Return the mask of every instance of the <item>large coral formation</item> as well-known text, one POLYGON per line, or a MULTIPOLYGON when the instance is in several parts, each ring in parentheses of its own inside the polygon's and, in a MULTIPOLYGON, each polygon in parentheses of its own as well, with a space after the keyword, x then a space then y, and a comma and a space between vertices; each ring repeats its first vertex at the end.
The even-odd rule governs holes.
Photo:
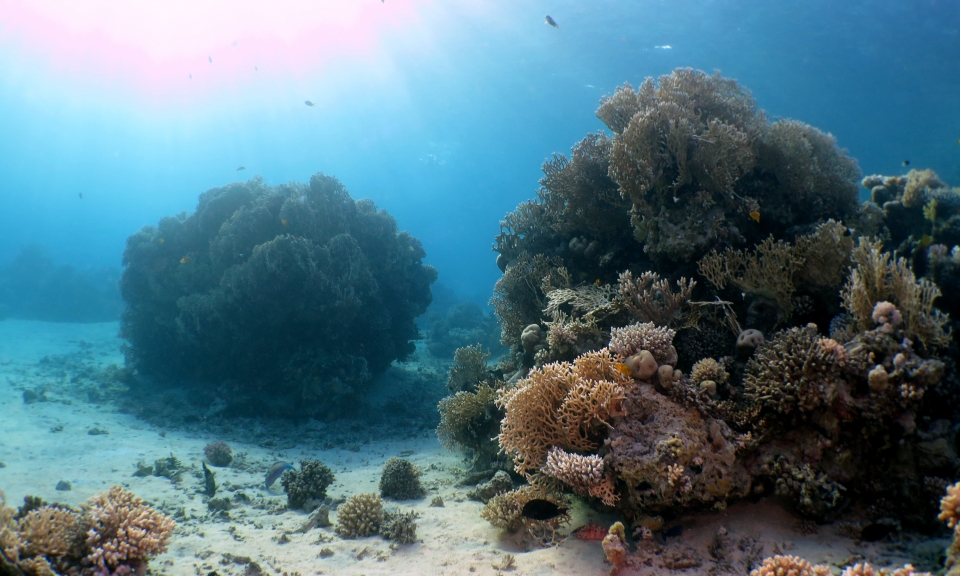
MULTIPOLYGON (((885 512, 907 525, 930 527, 921 496, 929 479, 954 478, 959 468, 953 431, 960 421, 952 408, 960 400, 949 311, 960 310, 960 242, 960 195, 927 170, 900 177, 864 179, 873 199, 857 207, 858 168, 829 135, 794 120, 768 122, 747 91, 731 80, 685 69, 605 98, 597 113, 613 135, 592 135, 575 147, 573 161, 557 156, 545 166, 538 199, 524 204, 504 219, 494 247, 504 274, 491 299, 513 355, 500 365, 506 381, 497 404, 505 411, 497 441, 534 490, 561 489, 614 506, 627 519, 694 509, 718 509, 745 495, 779 494, 800 515, 822 521, 882 498, 885 512)), ((485 514, 504 527, 517 525, 502 497, 485 514)), ((763 570, 813 571, 782 557, 763 570)))
POLYGON ((430 303, 430 285, 436 278, 436 270, 421 263, 425 253, 418 239, 398 230, 394 218, 368 200, 354 201, 338 180, 319 173, 307 183, 269 187, 258 178, 201 193, 196 212, 162 219, 156 227, 147 226, 127 239, 121 290, 127 307, 122 316, 121 335, 128 340, 127 361, 141 373, 231 387, 225 399, 238 406, 245 402, 260 415, 271 410, 284 415, 297 411, 319 416, 343 411, 366 390, 373 376, 384 371, 391 362, 411 354, 418 332, 414 320, 430 303))
POLYGON ((145 573, 149 558, 165 551, 175 526, 173 521, 150 507, 132 493, 118 486, 113 486, 106 492, 94 495, 79 512, 65 507, 42 505, 18 517, 15 510, 6 507, 0 492, 0 569, 11 565, 27 575, 45 576, 59 573, 80 574, 84 576, 101 576, 145 573))

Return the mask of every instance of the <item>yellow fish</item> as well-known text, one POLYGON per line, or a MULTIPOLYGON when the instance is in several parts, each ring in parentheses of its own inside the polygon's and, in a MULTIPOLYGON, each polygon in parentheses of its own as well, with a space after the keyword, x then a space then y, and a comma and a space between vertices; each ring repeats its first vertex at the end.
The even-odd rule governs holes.
POLYGON ((163 244, 165 240, 165 239, 161 237, 161 238, 158 239, 158 243, 161 244, 163 244))
POLYGON ((616 363, 615 366, 616 370, 626 376, 631 377, 632 375, 632 371, 628 365, 621 363, 616 363))
POLYGON ((760 221, 760 212, 758 211, 750 211, 749 214, 750 218, 754 220, 755 222, 759 223, 760 221))
POLYGON ((184 257, 180 259, 180 263, 183 264, 187 264, 191 262, 192 258, 189 256, 184 256, 184 257))
POLYGON ((918 243, 919 248, 923 249, 929 246, 934 242, 934 238, 928 234, 924 234, 921 238, 918 243))
POLYGON ((594 284, 596 287, 600 287, 601 286, 601 282, 600 279, 596 279, 594 284))
POLYGON ((281 222, 282 226, 288 226, 289 223, 288 222, 286 219, 281 219, 281 222))

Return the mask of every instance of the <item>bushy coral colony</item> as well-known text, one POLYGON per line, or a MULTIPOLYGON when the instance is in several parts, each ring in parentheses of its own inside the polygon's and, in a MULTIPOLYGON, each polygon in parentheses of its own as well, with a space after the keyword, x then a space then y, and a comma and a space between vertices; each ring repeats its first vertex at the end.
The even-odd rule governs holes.
POLYGON ((425 253, 418 239, 397 230, 395 219, 368 200, 354 201, 337 179, 318 173, 308 183, 269 187, 258 178, 202 193, 195 213, 163 218, 156 227, 148 226, 130 237, 123 257, 122 295, 127 304, 121 323, 128 363, 143 375, 224 388, 221 396, 240 408, 247 401, 253 413, 289 416, 294 412, 321 417, 345 410, 392 361, 408 357, 418 333, 414 320, 430 305, 430 285, 438 275, 432 267, 421 264, 425 253))
MULTIPOLYGON (((498 444, 530 486, 496 496, 483 515, 500 528, 521 529, 514 512, 532 498, 562 500, 567 492, 617 512, 639 530, 650 515, 720 508, 747 496, 779 495, 800 516, 824 522, 848 513, 870 521, 894 515, 903 528, 932 527, 938 498, 958 474, 956 346, 948 313, 959 309, 960 189, 950 189, 930 171, 912 171, 904 177, 871 176, 861 179, 871 198, 858 206, 859 167, 830 135, 792 119, 769 122, 747 90, 730 79, 681 68, 656 81, 648 78, 636 92, 626 85, 602 101, 597 115, 612 132, 592 134, 575 146, 570 159, 557 155, 545 163, 538 196, 505 217, 494 245, 502 275, 491 301, 502 327, 502 343, 512 351, 499 362, 504 382, 486 382, 469 399, 503 411, 498 444)), ((824 571, 792 556, 768 559, 754 574, 818 574, 824 571)), ((451 407, 465 399, 447 401, 441 431, 449 446, 478 420, 453 420, 451 407)), ((849 574, 881 573, 862 564, 849 574)), ((610 536, 610 550, 627 543, 610 536)))

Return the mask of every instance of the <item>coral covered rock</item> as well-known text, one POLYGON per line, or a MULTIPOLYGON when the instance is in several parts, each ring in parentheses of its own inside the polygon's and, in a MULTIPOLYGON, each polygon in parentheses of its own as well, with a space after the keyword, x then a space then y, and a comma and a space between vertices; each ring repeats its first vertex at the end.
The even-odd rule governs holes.
POLYGON ((300 460, 301 467, 299 471, 292 469, 284 473, 281 477, 281 482, 288 499, 288 506, 292 509, 300 509, 310 501, 320 501, 326 498, 326 489, 333 481, 335 477, 333 471, 319 460, 300 460))
POLYGON ((379 484, 380 494, 385 497, 393 498, 399 500, 404 500, 420 498, 424 496, 426 492, 420 481, 420 471, 411 461, 401 458, 392 457, 384 464, 379 484))
POLYGON ((430 285, 436 278, 436 270, 421 263, 425 253, 418 240, 398 229, 392 217, 369 201, 354 201, 337 179, 318 173, 308 183, 267 187, 259 178, 202 193, 195 213, 162 219, 157 227, 147 226, 127 239, 121 290, 127 305, 122 318, 121 335, 128 340, 127 362, 143 374, 215 385, 231 382, 231 393, 224 399, 234 405, 245 404, 258 415, 271 411, 288 417, 292 411, 321 416, 344 411, 365 392, 373 375, 383 372, 393 360, 405 358, 414 348, 411 340, 419 335, 414 320, 430 304, 430 285))

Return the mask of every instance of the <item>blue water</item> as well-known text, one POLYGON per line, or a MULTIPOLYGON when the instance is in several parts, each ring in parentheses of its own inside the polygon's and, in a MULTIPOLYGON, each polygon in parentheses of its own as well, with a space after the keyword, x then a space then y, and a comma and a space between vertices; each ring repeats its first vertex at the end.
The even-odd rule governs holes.
MULTIPOLYGON (((78 268, 118 267, 126 236, 164 216, 194 210, 199 192, 259 174, 270 184, 307 180, 318 170, 337 176, 356 198, 371 198, 421 241, 441 280, 462 298, 484 303, 499 273, 490 247, 502 216, 536 192, 541 163, 554 152, 565 153, 586 134, 603 127, 593 114, 601 97, 626 81, 634 84, 682 66, 719 71, 747 86, 770 116, 797 118, 831 133, 859 160, 863 173, 905 173, 902 162, 935 169, 946 182, 960 185, 960 6, 954 1, 879 2, 822 0, 767 2, 679 0, 673 1, 520 1, 490 3, 494 17, 470 17, 477 12, 440 3, 423 8, 424 24, 434 37, 429 48, 400 31, 392 36, 387 52, 402 81, 393 92, 365 76, 383 63, 369 61, 341 74, 336 84, 291 77, 272 99, 228 91, 197 107, 148 105, 132 100, 116 105, 110 85, 102 85, 104 98, 73 98, 73 86, 51 69, 10 76, 0 69, 0 266, 12 261, 24 246, 42 244, 55 262, 78 268), (323 93, 324 110, 307 108, 302 102, 323 93), (556 30, 542 23, 548 13, 560 24, 556 30)), ((6 24, 0 10, 0 39, 6 24)))

